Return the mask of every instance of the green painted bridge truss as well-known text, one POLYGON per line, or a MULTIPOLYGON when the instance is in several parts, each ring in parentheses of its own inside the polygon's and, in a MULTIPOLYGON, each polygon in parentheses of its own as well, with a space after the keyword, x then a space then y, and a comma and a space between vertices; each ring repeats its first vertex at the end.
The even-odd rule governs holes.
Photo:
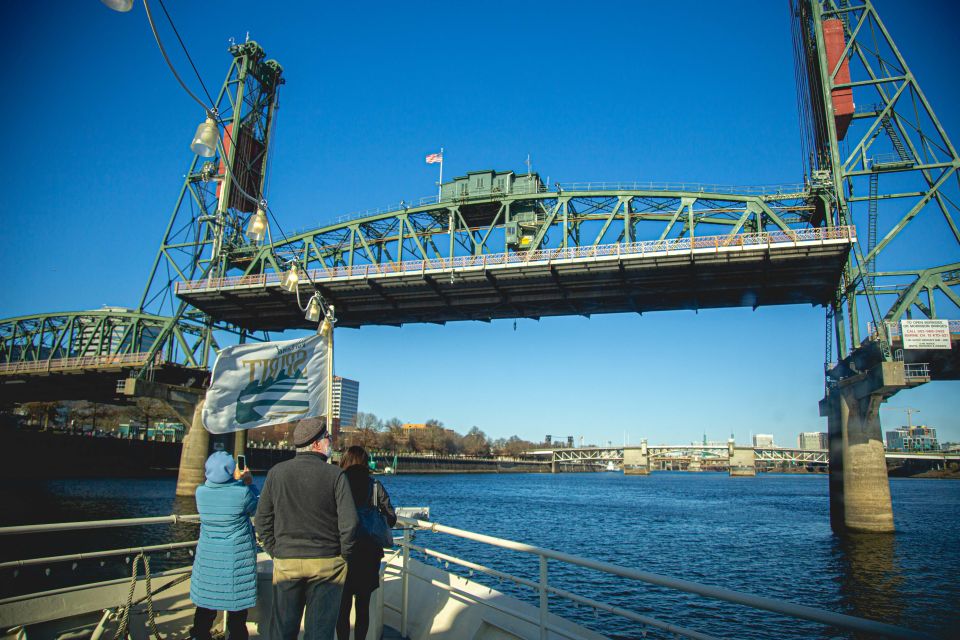
POLYGON ((582 314, 795 303, 828 304, 854 238, 852 228, 825 226, 823 196, 801 185, 748 189, 712 186, 593 183, 544 186, 534 174, 525 178, 526 188, 506 192, 480 187, 449 198, 348 219, 263 246, 249 245, 231 253, 227 261, 237 267, 232 273, 177 283, 177 296, 213 317, 247 329, 279 330, 307 326, 294 294, 279 288, 280 278, 295 265, 301 271, 300 302, 316 288, 335 306, 342 326, 582 314))
MULTIPOLYGON (((960 156, 870 0, 791 0, 802 141, 811 182, 830 195, 829 217, 838 225, 856 225, 861 240, 852 253, 827 314, 827 364, 840 377, 868 369, 880 360, 897 356, 890 350, 890 335, 882 329, 909 318, 956 319, 960 317, 960 156)), ((938 69, 930 72, 949 70, 949 60, 938 69)))
POLYGON ((0 320, 0 399, 23 401, 30 399, 109 399, 117 396, 116 381, 131 372, 146 371, 149 379, 180 384, 203 384, 208 376, 201 362, 205 339, 204 325, 122 309, 104 309, 93 311, 41 314, 0 320), (43 384, 31 383, 28 395, 23 394, 25 387, 17 381, 43 378, 43 384))

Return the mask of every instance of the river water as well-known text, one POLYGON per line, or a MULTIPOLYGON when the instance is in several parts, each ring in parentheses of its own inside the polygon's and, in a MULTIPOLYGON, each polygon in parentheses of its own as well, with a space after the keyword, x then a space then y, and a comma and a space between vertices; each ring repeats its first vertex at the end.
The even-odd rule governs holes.
MULTIPOLYGON (((658 472, 646 477, 603 474, 404 475, 382 478, 396 505, 430 507, 434 521, 469 530, 499 536, 651 572, 898 624, 946 638, 960 637, 960 481, 892 478, 891 483, 897 534, 885 536, 834 537, 829 526, 827 477, 821 476, 763 474, 755 478, 733 478, 717 473, 658 472)), ((571 570, 551 561, 550 584, 596 599, 724 638, 821 638, 852 637, 838 630, 647 586, 587 570, 571 570)), ((0 488, 3 507, 0 525, 193 513, 192 499, 175 499, 173 478, 8 482, 0 488)), ((2 560, 43 555, 187 540, 197 535, 194 524, 39 536, 7 542, 0 551, 2 560)), ((42 567, 0 574, 0 592, 6 595, 56 587, 81 579, 119 577, 130 572, 125 558, 54 566, 49 576, 42 567)), ((416 543, 459 555, 511 574, 537 580, 537 561, 533 558, 435 534, 420 534, 416 543)), ((617 639, 643 636, 635 623, 551 598, 551 609, 617 639)), ((153 570, 189 563, 186 551, 154 556, 153 570)), ((536 592, 494 579, 491 586, 537 604, 536 592)))

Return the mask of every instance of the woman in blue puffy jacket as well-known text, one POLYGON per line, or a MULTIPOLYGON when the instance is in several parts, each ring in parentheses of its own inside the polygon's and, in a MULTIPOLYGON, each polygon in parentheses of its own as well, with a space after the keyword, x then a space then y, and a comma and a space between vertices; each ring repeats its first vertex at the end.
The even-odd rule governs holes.
POLYGON ((205 465, 206 482, 196 490, 196 502, 201 521, 201 529, 192 573, 190 594, 192 602, 197 606, 190 635, 197 640, 210 640, 212 626, 218 611, 227 611, 227 640, 248 640, 246 624, 247 610, 256 604, 256 543, 250 517, 256 513, 259 496, 249 471, 238 472, 233 456, 220 450, 208 458, 205 465))

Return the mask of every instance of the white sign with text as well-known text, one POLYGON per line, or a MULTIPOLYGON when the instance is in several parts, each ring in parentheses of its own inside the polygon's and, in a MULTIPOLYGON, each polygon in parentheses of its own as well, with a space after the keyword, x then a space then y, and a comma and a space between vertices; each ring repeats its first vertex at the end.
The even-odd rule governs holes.
POLYGON ((948 320, 901 320, 901 329, 904 349, 951 349, 951 341, 948 320))

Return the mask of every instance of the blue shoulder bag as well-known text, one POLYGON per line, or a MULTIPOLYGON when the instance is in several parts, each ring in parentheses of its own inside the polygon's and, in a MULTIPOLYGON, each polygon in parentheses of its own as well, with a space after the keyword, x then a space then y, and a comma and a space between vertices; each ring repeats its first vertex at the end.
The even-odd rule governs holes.
POLYGON ((371 479, 368 504, 357 508, 357 512, 359 523, 358 538, 367 539, 384 548, 393 548, 393 537, 383 514, 379 511, 378 486, 376 481, 371 479))

